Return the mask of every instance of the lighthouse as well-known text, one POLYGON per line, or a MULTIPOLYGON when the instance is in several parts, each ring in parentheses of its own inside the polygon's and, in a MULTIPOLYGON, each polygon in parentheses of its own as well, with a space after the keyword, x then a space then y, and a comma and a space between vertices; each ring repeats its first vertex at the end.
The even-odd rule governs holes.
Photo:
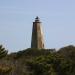
POLYGON ((31 44, 31 48, 44 49, 44 38, 43 34, 42 25, 40 21, 39 17, 36 17, 34 22, 33 23, 32 33, 31 44))

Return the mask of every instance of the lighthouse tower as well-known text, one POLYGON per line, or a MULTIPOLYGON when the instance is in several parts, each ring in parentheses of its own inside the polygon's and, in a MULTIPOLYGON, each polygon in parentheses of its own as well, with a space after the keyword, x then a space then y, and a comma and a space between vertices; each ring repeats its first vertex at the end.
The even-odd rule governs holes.
POLYGON ((43 34, 41 22, 40 23, 39 17, 36 17, 35 19, 35 23, 34 21, 33 23, 32 36, 31 44, 31 48, 44 49, 44 43, 43 34))

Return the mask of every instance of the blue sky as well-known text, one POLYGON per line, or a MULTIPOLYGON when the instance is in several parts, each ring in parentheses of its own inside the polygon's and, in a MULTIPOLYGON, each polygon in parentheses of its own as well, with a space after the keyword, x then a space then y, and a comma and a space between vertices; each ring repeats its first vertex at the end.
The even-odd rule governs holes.
POLYGON ((31 40, 32 28, 33 20, 34 22, 36 16, 39 16, 42 22, 43 29, 44 31, 45 47, 48 48, 56 48, 56 49, 60 48, 64 46, 71 45, 75 45, 75 0, 0 0, 0 44, 3 44, 5 48, 9 50, 9 52, 14 52, 24 49, 29 48, 31 45, 31 40))

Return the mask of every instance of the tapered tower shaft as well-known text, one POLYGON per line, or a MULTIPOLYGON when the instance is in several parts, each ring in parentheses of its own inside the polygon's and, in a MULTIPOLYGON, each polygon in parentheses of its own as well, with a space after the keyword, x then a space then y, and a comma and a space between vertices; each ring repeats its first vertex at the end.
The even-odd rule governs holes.
POLYGON ((38 17, 36 17, 35 19, 35 23, 34 21, 33 23, 32 36, 31 44, 31 48, 36 48, 40 49, 44 48, 44 44, 43 33, 41 23, 38 17))

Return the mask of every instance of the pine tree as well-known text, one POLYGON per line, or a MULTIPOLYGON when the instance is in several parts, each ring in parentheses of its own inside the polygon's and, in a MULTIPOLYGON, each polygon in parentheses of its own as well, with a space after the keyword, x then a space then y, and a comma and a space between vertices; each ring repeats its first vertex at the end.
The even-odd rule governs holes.
POLYGON ((7 55, 8 51, 1 45, 0 46, 0 58, 5 57, 7 55))

